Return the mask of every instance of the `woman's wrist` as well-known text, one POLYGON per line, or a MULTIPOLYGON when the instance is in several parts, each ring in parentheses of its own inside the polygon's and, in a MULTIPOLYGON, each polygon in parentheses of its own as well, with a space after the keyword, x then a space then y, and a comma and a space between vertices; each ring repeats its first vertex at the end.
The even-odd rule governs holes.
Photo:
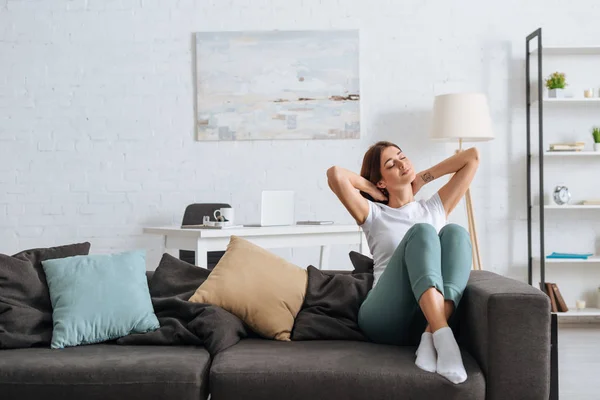
POLYGON ((415 178, 416 184, 419 188, 434 180, 435 180, 435 178, 431 172, 429 171, 431 170, 426 170, 417 174, 415 178))
POLYGON ((424 185, 434 180, 435 178, 432 173, 428 170, 427 170, 420 173, 419 175, 420 179, 421 177, 422 185, 424 185))

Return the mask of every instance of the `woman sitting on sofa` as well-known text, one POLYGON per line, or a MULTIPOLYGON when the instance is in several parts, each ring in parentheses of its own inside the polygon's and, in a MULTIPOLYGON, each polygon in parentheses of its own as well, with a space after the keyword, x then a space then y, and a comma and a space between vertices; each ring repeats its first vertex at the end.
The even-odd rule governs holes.
POLYGON ((329 186, 363 230, 374 260, 374 284, 360 308, 358 319, 359 325, 370 340, 378 343, 402 345, 409 344, 410 332, 414 329, 424 330, 416 355, 416 365, 425 371, 436 372, 456 384, 464 382, 467 377, 458 345, 447 321, 458 305, 469 278, 471 265, 471 245, 469 234, 461 226, 447 223, 447 217, 455 208, 471 183, 479 164, 479 153, 475 147, 459 153, 426 170, 416 174, 410 161, 397 145, 383 141, 372 145, 364 155, 360 176, 338 166, 331 167, 327 172, 329 186), (428 199, 416 201, 413 197, 423 185, 447 174, 455 174, 440 190, 428 199))

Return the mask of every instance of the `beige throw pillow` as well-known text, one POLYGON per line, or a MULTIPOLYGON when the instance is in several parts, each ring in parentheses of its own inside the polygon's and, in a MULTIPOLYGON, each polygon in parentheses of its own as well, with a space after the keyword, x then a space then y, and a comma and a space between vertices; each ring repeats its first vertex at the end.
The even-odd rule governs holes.
POLYGON ((242 238, 232 235, 226 251, 207 279, 196 291, 189 301, 199 303, 207 303, 221 307, 235 315, 246 323, 256 332, 267 338, 285 341, 289 341, 295 318, 303 303, 307 285, 307 271, 242 238))

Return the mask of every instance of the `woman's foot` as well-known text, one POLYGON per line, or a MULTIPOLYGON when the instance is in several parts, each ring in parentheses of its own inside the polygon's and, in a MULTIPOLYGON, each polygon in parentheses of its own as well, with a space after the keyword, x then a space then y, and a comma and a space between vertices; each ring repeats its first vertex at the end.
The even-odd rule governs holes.
POLYGON ((428 332, 424 332, 422 335, 420 344, 416 352, 417 357, 415 363, 420 369, 430 372, 436 372, 437 356, 433 341, 432 333, 428 332))
POLYGON ((437 357, 436 372, 455 384, 463 383, 467 378, 467 374, 465 369, 463 363, 459 347, 454 337, 452 330, 448 327, 444 327, 434 332, 432 336, 435 349, 437 352, 437 357))

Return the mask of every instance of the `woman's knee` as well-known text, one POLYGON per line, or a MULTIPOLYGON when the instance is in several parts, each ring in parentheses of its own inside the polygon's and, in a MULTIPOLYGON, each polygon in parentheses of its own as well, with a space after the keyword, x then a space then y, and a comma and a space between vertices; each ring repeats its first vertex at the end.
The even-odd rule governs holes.
POLYGON ((450 239, 454 240, 458 239, 467 241, 470 246, 470 236, 467 230, 458 224, 451 223, 446 225, 440 230, 439 235, 440 239, 442 242, 446 239, 450 239))
POLYGON ((408 230, 407 235, 410 235, 410 237, 415 237, 430 238, 438 236, 436 229, 431 224, 425 223, 416 223, 408 230))
POLYGON ((412 226, 407 233, 405 237, 406 241, 406 252, 410 249, 418 249, 419 254, 423 253, 429 253, 434 254, 435 252, 439 252, 440 246, 440 242, 437 231, 431 224, 423 223, 419 223, 412 226))

